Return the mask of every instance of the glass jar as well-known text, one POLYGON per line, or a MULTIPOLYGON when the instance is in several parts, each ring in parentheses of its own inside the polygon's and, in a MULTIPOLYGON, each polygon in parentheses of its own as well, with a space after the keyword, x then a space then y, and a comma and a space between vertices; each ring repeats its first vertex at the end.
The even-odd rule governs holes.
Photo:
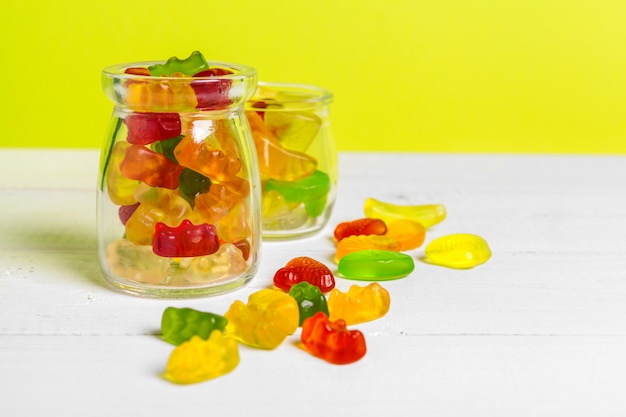
POLYGON ((101 153, 98 187, 97 216, 99 259, 105 279, 115 288, 131 294, 154 297, 175 298, 211 295, 233 290, 247 283, 254 275, 258 267, 261 236, 261 192, 256 153, 244 110, 244 104, 254 92, 257 84, 257 71, 244 65, 204 61, 210 69, 191 76, 178 72, 171 76, 149 74, 166 64, 162 62, 141 62, 109 66, 102 71, 103 90, 115 105, 101 153))
POLYGON ((331 92, 315 86, 281 83, 259 82, 256 92, 246 104, 246 115, 250 124, 256 147, 263 190, 262 197, 262 235, 264 239, 286 239, 308 236, 321 230, 329 220, 336 196, 338 169, 338 159, 331 127, 329 107, 333 99, 331 92))

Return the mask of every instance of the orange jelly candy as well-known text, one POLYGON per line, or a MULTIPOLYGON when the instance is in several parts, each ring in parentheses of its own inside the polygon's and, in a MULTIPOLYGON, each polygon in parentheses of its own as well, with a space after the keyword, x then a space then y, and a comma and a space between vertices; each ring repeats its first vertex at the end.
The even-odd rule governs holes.
POLYGON ((312 157, 301 152, 290 150, 284 147, 278 140, 265 126, 263 120, 256 111, 248 111, 246 113, 253 135, 259 161, 259 168, 262 178, 270 178, 283 181, 294 181, 308 176, 317 170, 317 161, 312 157))
POLYGON ((412 220, 403 219, 401 220, 394 220, 389 223, 385 236, 391 238, 396 239, 399 243, 400 247, 400 251, 403 251, 415 249, 419 247, 424 243, 426 230, 424 226, 420 223, 412 220))
POLYGON ((355 236, 350 236, 343 239, 337 244, 335 259, 337 263, 341 258, 350 253, 363 250, 385 250, 400 251, 400 243, 395 239, 387 236, 371 235, 353 235, 355 236))

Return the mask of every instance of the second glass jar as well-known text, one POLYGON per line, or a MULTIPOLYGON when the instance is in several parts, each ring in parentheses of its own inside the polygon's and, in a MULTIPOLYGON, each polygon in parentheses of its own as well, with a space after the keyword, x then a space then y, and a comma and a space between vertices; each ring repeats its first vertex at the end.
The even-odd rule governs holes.
POLYGON ((333 99, 332 93, 316 86, 260 81, 255 93, 246 104, 246 115, 250 125, 256 148, 262 185, 262 235, 264 239, 287 239, 308 236, 320 231, 328 222, 336 199, 338 160, 330 120, 330 105, 333 99))

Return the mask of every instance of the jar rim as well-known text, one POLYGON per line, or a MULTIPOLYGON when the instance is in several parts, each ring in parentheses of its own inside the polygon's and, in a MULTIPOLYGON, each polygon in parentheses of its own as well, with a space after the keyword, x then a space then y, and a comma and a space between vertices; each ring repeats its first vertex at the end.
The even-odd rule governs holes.
MULTIPOLYGON (((299 97, 276 99, 276 102, 283 104, 313 104, 317 105, 322 104, 330 104, 333 100, 333 94, 331 91, 321 87, 313 85, 296 83, 282 82, 258 81, 257 88, 267 88, 274 91, 284 93, 299 93, 299 97)), ((256 98, 255 93, 248 101, 252 102, 265 101, 262 97, 256 98)), ((271 111, 273 109, 264 109, 267 111, 271 111)))
POLYGON ((232 70, 233 74, 202 76, 198 77, 186 76, 175 77, 167 76, 155 76, 132 74, 125 73, 125 69, 136 67, 148 67, 154 65, 164 64, 167 61, 140 61, 111 65, 103 68, 102 72, 104 76, 112 78, 134 80, 146 80, 161 81, 165 80, 176 81, 194 81, 223 79, 226 80, 233 80, 253 77, 257 75, 257 70, 247 65, 218 61, 207 61, 209 67, 217 67, 232 70))

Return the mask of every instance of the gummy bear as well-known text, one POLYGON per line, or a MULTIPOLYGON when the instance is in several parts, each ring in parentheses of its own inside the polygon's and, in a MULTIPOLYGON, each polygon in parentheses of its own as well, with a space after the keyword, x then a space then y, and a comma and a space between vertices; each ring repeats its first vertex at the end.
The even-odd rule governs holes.
POLYGON ((224 278, 236 276, 244 273, 248 266, 246 262, 246 258, 249 253, 245 254, 242 249, 230 243, 222 243, 217 251, 210 255, 188 258, 180 258, 172 278, 172 284, 180 283, 185 285, 201 283, 214 282, 224 278))
POLYGON ((316 217, 320 215, 326 206, 328 192, 330 191, 330 179, 328 175, 321 171, 316 171, 304 178, 294 181, 280 181, 273 179, 267 180, 264 187, 265 192, 275 191, 281 194, 288 203, 304 203, 305 209, 307 214, 312 217, 316 217))
POLYGON ((393 220, 402 219, 407 219, 417 221, 427 228, 439 223, 445 219, 446 215, 446 210, 444 205, 440 204, 416 205, 396 205, 389 203, 380 201, 373 198, 367 198, 364 205, 364 213, 366 217, 380 218, 388 224, 393 220))
POLYGON ((292 286, 289 291, 289 295, 297 301, 299 309, 299 326, 302 326, 304 320, 312 316, 316 313, 321 311, 329 316, 329 312, 326 297, 322 293, 318 287, 303 281, 292 286))
POLYGON ((171 353, 167 363, 164 377, 172 382, 182 384, 188 384, 201 382, 227 374, 236 368, 240 361, 237 342, 233 339, 225 336, 218 330, 214 330, 206 341, 198 336, 194 336, 189 340, 176 347, 171 353))
POLYGON ((106 173, 107 189, 110 200, 117 205, 134 205, 137 201, 134 195, 134 191, 141 182, 137 180, 128 178, 120 171, 120 165, 124 159, 127 150, 131 145, 126 142, 117 142, 112 149, 110 156, 108 168, 106 173))
POLYGON ((288 335, 293 334, 298 327, 299 317, 299 310, 296 300, 285 292, 269 289, 263 289, 250 295, 246 304, 238 300, 234 301, 225 315, 228 321, 226 328, 226 333, 244 344, 254 347, 265 349, 274 349, 280 345, 288 335))
POLYGON ((317 161, 312 157, 301 152, 286 149, 265 126, 263 121, 256 111, 247 111, 246 115, 248 119, 254 140, 259 161, 259 170, 263 179, 271 178, 282 181, 294 181, 311 175, 317 168, 317 161))
POLYGON ((379 281, 396 279, 404 277, 410 274, 414 269, 414 262, 412 257, 404 253, 386 250, 361 250, 346 255, 342 257, 338 264, 338 271, 343 277, 355 280, 368 281, 379 281))
POLYGON ((285 266, 277 270, 274 276, 273 282, 275 286, 288 292, 292 286, 303 281, 309 283, 318 287, 321 292, 325 293, 333 289, 335 285, 334 276, 328 267, 322 263, 309 257, 304 256, 291 259, 285 266))
POLYGON ((195 199, 197 195, 208 192, 211 185, 211 180, 207 177, 188 168, 184 168, 179 177, 179 191, 181 196, 190 204, 192 208, 195 206, 195 199))
POLYGON ((345 238, 338 242, 336 248, 335 260, 338 262, 345 256, 350 253, 358 251, 375 249, 378 250, 387 250, 400 251, 400 244, 396 239, 385 236, 375 235, 354 235, 345 238))
POLYGON ((196 141, 192 135, 186 135, 176 147, 174 151, 174 155, 177 161, 183 166, 191 169, 219 182, 231 181, 241 168, 241 162, 238 158, 219 149, 213 146, 207 141, 196 141))
MULTIPOLYGON (((215 110, 225 108, 230 104, 229 91, 231 87, 232 81, 228 79, 219 78, 221 79, 210 80, 192 81, 190 86, 194 89, 198 103, 196 108, 204 110, 215 110)), ((233 73, 232 71, 222 68, 213 67, 194 74, 194 77, 203 77, 201 78, 229 75, 233 73)))
POLYGON ((348 330, 345 321, 340 319, 332 322, 324 313, 320 312, 305 320, 302 326, 301 341, 304 347, 313 355, 334 364, 346 364, 355 362, 361 359, 366 353, 366 345, 364 335, 358 330, 348 330))
POLYGON ((176 113, 131 113, 123 120, 128 130, 127 141, 132 144, 145 145, 150 144, 154 142, 179 136, 181 132, 181 127, 180 116, 176 113))
POLYGON ((341 241, 343 238, 354 235, 369 235, 373 234, 378 235, 384 235, 387 231, 387 226, 383 220, 372 218, 362 218, 360 219, 339 223, 334 230, 334 236, 337 241, 341 241))
POLYGON ((170 227, 160 222, 155 225, 155 231, 152 240, 153 250, 156 255, 167 257, 193 257, 209 255, 217 251, 220 245, 216 230, 214 225, 208 224, 193 225, 190 220, 184 219, 178 227, 170 227))
POLYGON ((433 264, 460 269, 471 268, 486 262, 491 258, 491 251, 487 243, 482 237, 471 234, 452 234, 437 238, 432 241, 426 246, 425 253, 425 260, 433 264))
POLYGON ((399 244, 399 250, 404 251, 411 250, 419 247, 424 243, 426 230, 424 226, 420 223, 412 220, 404 219, 400 219, 396 220, 391 220, 388 225, 386 233, 384 235, 387 237, 397 240, 399 244))
POLYGON ((184 59, 180 59, 176 57, 171 57, 163 64, 155 64, 147 67, 151 76, 162 77, 172 76, 178 73, 190 77, 202 71, 209 69, 209 65, 200 51, 193 51, 190 56, 184 59))
POLYGON ((127 92, 125 97, 126 103, 131 110, 138 112, 155 112, 162 111, 166 112, 179 111, 189 111, 196 108, 197 104, 196 96, 189 80, 181 78, 177 79, 150 79, 151 77, 127 80, 126 84, 127 92))
POLYGON ((155 229, 156 224, 160 222, 172 227, 179 225, 181 221, 192 214, 192 210, 189 204, 179 195, 175 191, 164 188, 153 188, 142 184, 135 192, 136 199, 141 203, 134 211, 126 223, 125 227, 127 240, 139 245, 152 245, 152 239, 155 229))
POLYGON ((141 181, 151 186, 175 189, 178 187, 178 178, 183 168, 171 161, 162 154, 154 152, 147 148, 141 145, 131 145, 127 148, 125 156, 120 165, 120 170, 125 177, 135 180, 141 181))
POLYGON ((213 183, 208 192, 196 195, 194 210, 205 222, 215 224, 232 210, 245 199, 248 194, 250 189, 249 184, 246 180, 235 176, 231 181, 222 183, 213 183))
POLYGON ((188 340, 194 336, 198 336, 203 339, 207 339, 213 330, 224 331, 227 323, 226 318, 220 315, 188 308, 167 307, 163 313, 161 323, 161 332, 164 340, 175 345, 179 345, 188 340))
POLYGON ((170 262, 169 258, 160 257, 154 254, 151 246, 143 245, 136 245, 125 239, 118 239, 111 242, 107 247, 106 251, 107 263, 114 274, 137 282, 153 284, 163 284, 168 278, 170 271, 170 262))
POLYGON ((271 109, 263 112, 263 118, 266 128, 280 141, 281 145, 288 149, 305 152, 317 135, 322 124, 322 119, 313 112, 297 111, 280 111, 271 109))
POLYGON ((378 283, 374 282, 364 287, 353 285, 345 293, 336 288, 331 291, 328 299, 329 319, 332 321, 343 319, 347 325, 351 325, 365 322, 375 320, 385 315, 389 311, 390 305, 390 296, 387 290, 382 287, 378 283))

